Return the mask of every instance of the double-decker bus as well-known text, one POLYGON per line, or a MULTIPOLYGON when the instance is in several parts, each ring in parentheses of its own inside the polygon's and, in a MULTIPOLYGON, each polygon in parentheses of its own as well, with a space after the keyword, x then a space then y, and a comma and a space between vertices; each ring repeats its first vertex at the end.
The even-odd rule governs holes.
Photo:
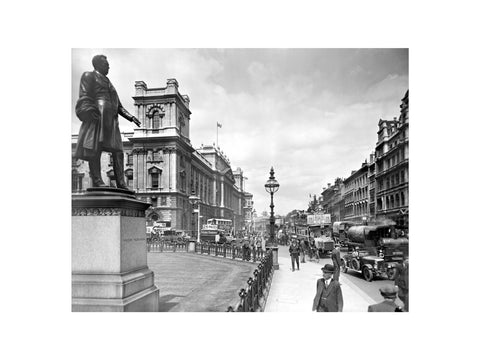
POLYGON ((227 219, 223 219, 211 218, 213 219, 208 219, 206 224, 202 226, 201 235, 201 239, 204 241, 213 242, 213 241, 217 242, 221 242, 220 238, 226 239, 231 237, 232 229, 232 220, 227 219))
POLYGON ((216 226, 218 230, 222 230, 225 234, 230 235, 232 231, 232 220, 226 219, 221 219, 213 218, 207 220, 207 225, 210 226, 216 226))

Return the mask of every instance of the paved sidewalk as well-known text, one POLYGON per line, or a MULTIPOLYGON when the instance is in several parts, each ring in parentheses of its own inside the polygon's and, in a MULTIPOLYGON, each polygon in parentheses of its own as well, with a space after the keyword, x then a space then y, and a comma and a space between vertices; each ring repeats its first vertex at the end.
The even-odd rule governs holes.
MULTIPOLYGON (((291 261, 288 252, 288 248, 284 246, 279 246, 279 263, 280 269, 275 271, 264 312, 312 312, 313 299, 316 293, 316 283, 318 279, 322 277, 322 270, 323 264, 309 261, 305 263, 300 263, 300 271, 291 271, 291 261)), ((377 302, 362 291, 341 273, 340 280, 344 303, 343 312, 367 312, 368 306, 377 302)), ((325 261, 331 263, 330 259, 325 261)))

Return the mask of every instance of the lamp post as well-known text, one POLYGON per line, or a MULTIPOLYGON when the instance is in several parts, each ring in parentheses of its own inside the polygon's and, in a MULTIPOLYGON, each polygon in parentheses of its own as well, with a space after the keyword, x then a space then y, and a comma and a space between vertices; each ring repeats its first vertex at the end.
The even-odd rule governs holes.
POLYGON ((271 210, 270 219, 270 235, 269 240, 267 244, 267 248, 271 248, 273 251, 273 266, 275 270, 279 269, 278 258, 278 245, 276 240, 274 231, 275 229, 274 205, 273 200, 273 194, 278 191, 279 187, 279 182, 275 179, 273 165, 270 171, 270 176, 265 185, 265 189, 271 196, 271 202, 270 206, 271 210))
POLYGON ((200 199, 199 197, 195 195, 194 191, 192 191, 192 195, 189 198, 189 200, 193 207, 195 207, 196 204, 197 206, 197 208, 193 210, 198 214, 197 229, 197 241, 199 244, 200 240, 200 217, 201 219, 200 212, 200 199))

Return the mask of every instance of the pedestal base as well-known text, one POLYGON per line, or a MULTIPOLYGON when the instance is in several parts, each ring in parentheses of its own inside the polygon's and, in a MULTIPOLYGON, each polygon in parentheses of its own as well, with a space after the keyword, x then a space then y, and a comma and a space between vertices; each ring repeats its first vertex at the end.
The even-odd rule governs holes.
POLYGON ((278 246, 267 246, 266 248, 267 250, 272 249, 272 253, 273 257, 272 262, 273 260, 273 266, 274 270, 279 270, 278 255, 278 246))
POLYGON ((145 223, 145 211, 149 204, 136 200, 132 192, 120 189, 100 188, 90 188, 85 195, 73 196, 72 208, 72 311, 103 311, 122 312, 131 311, 154 312, 159 310, 159 290, 154 284, 154 274, 147 266, 147 257, 145 223))
POLYGON ((196 241, 194 240, 190 240, 188 244, 188 252, 195 252, 195 247, 196 241))

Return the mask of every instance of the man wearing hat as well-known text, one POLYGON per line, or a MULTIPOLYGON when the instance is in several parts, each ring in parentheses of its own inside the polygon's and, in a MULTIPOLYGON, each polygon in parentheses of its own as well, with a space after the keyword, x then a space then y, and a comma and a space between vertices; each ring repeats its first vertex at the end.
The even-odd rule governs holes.
POLYGON ((341 289, 340 284, 337 280, 332 279, 332 276, 335 270, 334 266, 330 264, 326 264, 322 269, 323 273, 323 278, 317 280, 317 290, 316 295, 314 299, 312 311, 323 312, 343 312, 343 298, 341 289))
POLYGON ((373 305, 368 306, 368 312, 400 312, 402 311, 399 307, 395 302, 397 295, 397 288, 392 285, 387 285, 380 288, 380 294, 384 297, 384 301, 380 303, 373 305))
POLYGON ((295 271, 295 261, 297 265, 297 270, 299 270, 299 260, 300 248, 297 240, 295 238, 292 242, 292 243, 289 248, 289 251, 291 259, 292 267, 292 271, 295 271))

